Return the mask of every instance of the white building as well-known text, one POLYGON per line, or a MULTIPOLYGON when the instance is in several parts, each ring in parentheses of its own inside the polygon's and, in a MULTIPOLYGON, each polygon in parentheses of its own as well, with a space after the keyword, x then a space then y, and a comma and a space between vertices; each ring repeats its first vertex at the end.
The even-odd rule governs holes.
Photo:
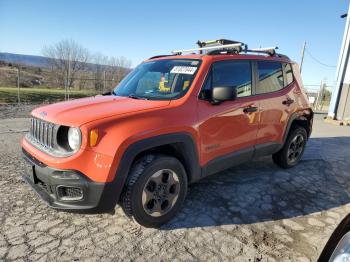
POLYGON ((332 96, 328 113, 328 117, 337 120, 341 120, 343 121, 350 120, 350 67, 349 63, 350 49, 350 4, 349 6, 343 38, 336 74, 336 85, 332 93, 332 96))

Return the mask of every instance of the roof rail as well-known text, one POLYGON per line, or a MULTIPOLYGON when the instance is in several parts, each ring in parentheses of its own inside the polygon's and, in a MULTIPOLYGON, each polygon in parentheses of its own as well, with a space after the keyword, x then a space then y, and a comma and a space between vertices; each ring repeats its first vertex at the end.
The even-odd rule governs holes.
POLYGON ((274 47, 261 48, 247 49, 243 51, 245 52, 262 53, 268 54, 272 56, 276 54, 276 49, 278 49, 278 47, 276 46, 274 47))
POLYGON ((164 57, 173 56, 173 54, 168 54, 170 55, 158 55, 150 57, 148 60, 159 58, 164 57))
POLYGON ((290 60, 290 58, 286 55, 278 53, 276 53, 276 57, 277 55, 278 57, 290 60))
POLYGON ((235 52, 240 52, 242 51, 243 43, 238 42, 240 43, 235 43, 223 45, 219 45, 207 46, 197 48, 180 50, 175 50, 170 53, 180 55, 183 53, 189 53, 193 52, 198 51, 201 53, 205 50, 225 49, 232 49, 237 51, 235 52))

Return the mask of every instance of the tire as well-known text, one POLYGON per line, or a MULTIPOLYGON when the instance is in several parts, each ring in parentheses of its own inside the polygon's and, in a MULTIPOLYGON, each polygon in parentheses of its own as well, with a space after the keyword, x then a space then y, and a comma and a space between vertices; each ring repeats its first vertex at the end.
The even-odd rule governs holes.
POLYGON ((281 150, 272 155, 272 160, 273 158, 274 163, 283 168, 286 169, 293 167, 298 164, 304 152, 307 139, 307 133, 305 128, 299 126, 295 126, 290 132, 284 145, 281 150))
POLYGON ((139 224, 143 226, 157 228, 171 220, 181 208, 186 196, 188 183, 186 173, 184 168, 180 161, 173 157, 162 155, 145 155, 135 162, 132 167, 129 174, 128 179, 124 188, 121 200, 121 205, 124 212, 127 216, 132 218, 139 224))

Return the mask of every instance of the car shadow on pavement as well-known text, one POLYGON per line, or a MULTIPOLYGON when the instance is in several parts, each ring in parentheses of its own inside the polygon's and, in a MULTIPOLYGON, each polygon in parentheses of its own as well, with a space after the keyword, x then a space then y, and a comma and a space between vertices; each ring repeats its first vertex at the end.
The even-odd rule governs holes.
POLYGON ((308 144, 302 160, 296 167, 285 170, 274 165, 270 157, 265 157, 244 165, 238 166, 204 179, 190 186, 189 191, 182 210, 171 222, 162 227, 163 230, 170 230, 178 228, 185 228, 204 227, 233 224, 246 224, 290 218, 327 210, 332 208, 341 206, 350 202, 350 137, 329 137, 325 138, 311 138, 308 144))

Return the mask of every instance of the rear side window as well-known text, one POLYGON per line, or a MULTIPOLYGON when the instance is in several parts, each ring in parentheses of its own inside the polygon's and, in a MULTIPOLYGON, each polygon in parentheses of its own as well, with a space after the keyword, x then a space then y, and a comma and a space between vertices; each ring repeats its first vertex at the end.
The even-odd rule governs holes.
POLYGON ((259 79, 257 88, 256 93, 259 94, 267 93, 277 91, 283 88, 284 86, 283 74, 282 67, 281 63, 277 62, 267 61, 258 61, 257 63, 258 71, 258 75, 259 79))
POLYGON ((237 96, 240 97, 250 96, 252 93, 252 80, 251 61, 220 61, 222 62, 217 62, 213 64, 212 68, 211 81, 211 88, 214 86, 231 86, 237 89, 237 96))
POLYGON ((294 80, 292 68, 290 64, 283 64, 285 74, 286 78, 286 81, 285 86, 287 86, 293 82, 294 80))
POLYGON ((293 74, 294 78, 298 84, 300 86, 298 87, 304 88, 303 85, 303 84, 300 74, 300 68, 298 64, 294 63, 292 64, 291 65, 293 70, 293 74))

